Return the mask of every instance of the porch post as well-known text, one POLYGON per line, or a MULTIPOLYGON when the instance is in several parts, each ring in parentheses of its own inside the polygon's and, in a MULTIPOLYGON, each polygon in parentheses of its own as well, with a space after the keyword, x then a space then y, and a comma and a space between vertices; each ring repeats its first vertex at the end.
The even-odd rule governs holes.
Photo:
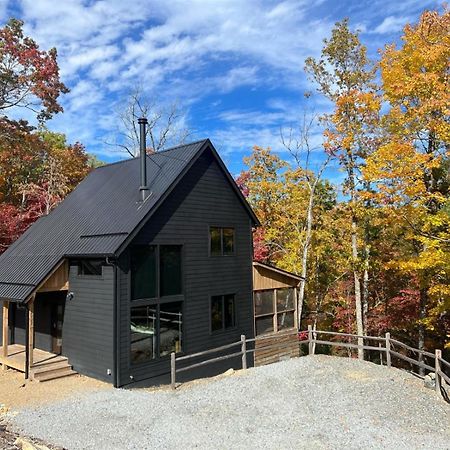
MULTIPOLYGON (((2 318, 3 316, 2 325, 2 337, 3 355, 1 355, 5 358, 5 362, 8 356, 9 334, 9 329, 8 325, 9 319, 9 301, 4 300, 6 301, 3 301, 3 313, 2 318)), ((3 365, 3 370, 7 370, 7 366, 4 362, 3 365)))
POLYGON ((28 354, 28 373, 30 370, 33 365, 33 359, 34 337, 34 307, 35 295, 33 295, 28 303, 28 341, 27 343, 29 356, 28 354))

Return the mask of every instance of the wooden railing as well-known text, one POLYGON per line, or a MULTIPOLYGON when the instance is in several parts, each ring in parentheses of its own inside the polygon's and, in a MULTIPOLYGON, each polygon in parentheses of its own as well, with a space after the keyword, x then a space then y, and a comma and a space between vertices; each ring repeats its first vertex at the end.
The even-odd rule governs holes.
POLYGON ((379 352, 382 356, 384 353, 386 360, 386 365, 389 369, 392 365, 392 357, 394 356, 418 367, 429 371, 435 373, 435 389, 437 393, 445 395, 441 388, 444 380, 450 387, 450 378, 444 371, 445 366, 450 374, 450 363, 442 358, 442 351, 438 349, 433 353, 415 348, 395 339, 391 338, 390 333, 386 333, 384 337, 380 337, 365 335, 359 335, 318 330, 313 330, 311 326, 308 326, 308 330, 299 333, 300 337, 304 336, 305 338, 301 340, 301 343, 308 343, 309 354, 314 354, 316 345, 318 344, 356 349, 360 349, 379 352), (337 337, 362 340, 363 345, 355 344, 348 342, 334 341, 323 339, 318 339, 319 335, 337 336, 337 337), (404 349, 418 355, 418 359, 412 358, 394 350, 395 346, 399 346, 404 349), (424 363, 424 357, 428 357, 434 361, 434 366, 424 363), (375 341, 380 344, 377 346, 363 344, 367 341, 375 341))
MULTIPOLYGON (((450 363, 442 358, 442 351, 437 349, 432 353, 409 346, 395 339, 391 338, 390 333, 386 333, 384 337, 351 334, 318 330, 313 330, 310 325, 307 330, 298 332, 299 344, 308 344, 308 354, 314 355, 318 344, 328 346, 339 347, 379 352, 381 361, 384 354, 387 368, 393 367, 392 356, 434 373, 435 377, 435 388, 436 392, 443 395, 448 402, 447 392, 442 387, 444 382, 450 386, 450 376, 446 374, 450 372, 450 363), (397 346, 420 356, 417 360, 396 351, 397 346), (321 335, 343 339, 339 341, 317 338, 321 335), (362 345, 349 342, 343 342, 344 337, 348 340, 355 339, 362 341, 362 345), (424 356, 435 361, 433 366, 424 362, 424 356), (368 341, 378 342, 378 346, 364 344, 368 341), (443 372, 445 367, 447 373, 443 372)), ((248 344, 253 344, 269 339, 273 340, 276 335, 262 336, 248 340, 245 335, 241 335, 241 340, 208 350, 188 355, 178 356, 171 352, 171 386, 174 390, 177 384, 176 374, 232 358, 241 357, 242 361, 242 369, 247 369, 247 354, 254 353, 257 348, 248 348, 248 344), (178 368, 176 363, 206 357, 208 359, 178 368), (236 351, 223 355, 210 358, 210 356, 234 348, 240 348, 236 351)), ((263 346, 264 350, 283 347, 287 344, 283 342, 263 346)))

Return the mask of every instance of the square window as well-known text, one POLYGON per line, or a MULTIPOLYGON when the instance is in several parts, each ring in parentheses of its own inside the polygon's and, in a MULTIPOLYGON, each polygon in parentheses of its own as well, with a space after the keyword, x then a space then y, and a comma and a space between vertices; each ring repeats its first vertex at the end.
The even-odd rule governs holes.
POLYGON ((277 310, 278 312, 282 311, 291 310, 295 308, 294 301, 294 289, 292 288, 285 288, 281 289, 277 289, 276 291, 277 305, 277 310))
POLYGON ((228 295, 212 296, 211 299, 211 315, 210 319, 212 332, 234 327, 235 325, 235 297, 233 293, 228 295))
POLYGON ((277 316, 277 325, 278 331, 285 329, 292 328, 294 327, 294 313, 292 310, 291 312, 287 312, 279 313, 277 316))
POLYGON ((267 333, 272 332, 274 331, 273 320, 273 315, 269 315, 271 316, 257 317, 255 321, 256 325, 256 335, 259 335, 267 333))
POLYGON ((234 255, 235 251, 235 243, 234 228, 210 227, 210 256, 227 256, 234 255))
POLYGON ((255 315, 257 316, 267 314, 274 314, 274 297, 273 290, 267 290, 265 291, 259 291, 255 292, 255 315))

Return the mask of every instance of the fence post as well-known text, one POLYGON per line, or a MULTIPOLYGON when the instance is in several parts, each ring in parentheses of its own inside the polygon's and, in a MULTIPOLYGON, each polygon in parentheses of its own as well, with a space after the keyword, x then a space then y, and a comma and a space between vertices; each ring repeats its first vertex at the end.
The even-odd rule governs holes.
POLYGON ((386 366, 389 368, 391 368, 391 355, 390 350, 391 352, 390 341, 390 334, 388 331, 385 336, 386 344, 386 366))
POLYGON ((312 326, 310 325, 308 325, 308 332, 309 350, 309 355, 313 355, 314 354, 313 337, 312 330, 312 326))
POLYGON ((440 360, 438 359, 442 358, 442 351, 437 349, 435 351, 435 389, 438 394, 440 394, 441 380, 440 371, 441 373, 441 367, 440 360))
POLYGON ((242 369, 247 369, 247 362, 246 343, 246 337, 245 335, 241 335, 241 343, 242 361, 242 369))
POLYGON ((383 352, 382 348, 382 344, 380 341, 378 345, 380 349, 380 365, 384 366, 383 365, 383 360, 382 356, 383 352))
POLYGON ((175 389, 176 385, 176 359, 175 352, 172 352, 171 355, 171 388, 174 389, 175 389))

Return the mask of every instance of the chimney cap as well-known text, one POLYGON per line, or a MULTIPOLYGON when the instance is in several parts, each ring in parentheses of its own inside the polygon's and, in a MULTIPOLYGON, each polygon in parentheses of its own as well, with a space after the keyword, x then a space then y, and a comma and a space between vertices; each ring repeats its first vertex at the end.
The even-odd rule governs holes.
POLYGON ((138 124, 148 124, 148 122, 147 118, 143 117, 139 118, 138 119, 138 124))

